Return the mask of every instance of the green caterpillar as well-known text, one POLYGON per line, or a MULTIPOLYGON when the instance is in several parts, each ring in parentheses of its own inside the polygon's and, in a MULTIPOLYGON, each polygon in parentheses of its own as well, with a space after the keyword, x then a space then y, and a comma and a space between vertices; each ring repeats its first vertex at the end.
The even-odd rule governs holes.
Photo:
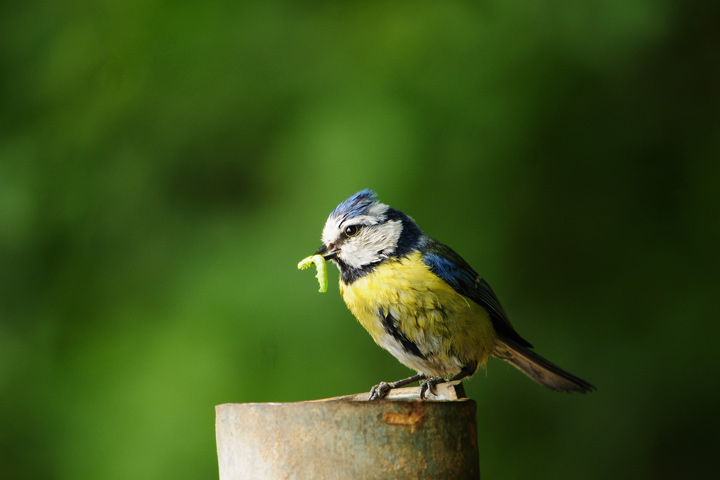
POLYGON ((316 267, 317 272, 316 276, 318 280, 320 288, 319 287, 319 292, 323 293, 327 291, 328 282, 327 275, 327 268, 325 259, 320 255, 312 255, 302 260, 298 265, 298 269, 304 270, 310 267, 314 263, 316 267))

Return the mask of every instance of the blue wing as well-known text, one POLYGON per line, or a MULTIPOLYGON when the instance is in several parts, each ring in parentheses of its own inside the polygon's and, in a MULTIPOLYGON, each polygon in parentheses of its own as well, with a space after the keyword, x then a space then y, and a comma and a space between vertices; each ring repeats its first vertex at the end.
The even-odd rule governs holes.
POLYGON ((523 339, 513 328, 502 306, 490 286, 472 268, 464 259, 449 247, 430 238, 423 254, 423 261, 433 273, 449 284, 455 291, 469 298, 485 308, 489 313, 496 332, 504 338, 513 340, 527 347, 533 347, 530 343, 523 339))

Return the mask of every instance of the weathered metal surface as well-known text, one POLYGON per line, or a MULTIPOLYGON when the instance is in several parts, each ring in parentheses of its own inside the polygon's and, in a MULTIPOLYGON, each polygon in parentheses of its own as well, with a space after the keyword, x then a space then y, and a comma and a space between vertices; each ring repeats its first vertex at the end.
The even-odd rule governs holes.
POLYGON ((417 400, 417 387, 395 391, 395 397, 416 399, 368 401, 347 400, 346 397, 297 403, 225 404, 216 407, 216 427, 220 480, 254 479, 480 479, 476 427, 476 403, 470 399, 450 400, 417 400))

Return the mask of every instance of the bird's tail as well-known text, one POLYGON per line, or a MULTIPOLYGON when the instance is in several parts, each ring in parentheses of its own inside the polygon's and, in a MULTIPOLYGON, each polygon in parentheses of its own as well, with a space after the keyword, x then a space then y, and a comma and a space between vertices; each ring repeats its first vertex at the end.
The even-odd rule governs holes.
POLYGON ((511 340, 498 339, 495 348, 493 355, 510 363, 538 383, 555 391, 564 392, 573 392, 586 393, 595 390, 594 386, 586 381, 564 370, 537 354, 529 348, 518 344, 511 340))

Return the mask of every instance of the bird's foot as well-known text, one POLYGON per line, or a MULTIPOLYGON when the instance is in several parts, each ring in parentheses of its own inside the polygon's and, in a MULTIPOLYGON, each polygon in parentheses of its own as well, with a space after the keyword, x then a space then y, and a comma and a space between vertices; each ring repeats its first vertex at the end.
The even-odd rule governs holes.
POLYGON ((370 392, 368 400, 378 400, 383 398, 393 389, 405 386, 411 383, 423 380, 427 378, 424 374, 419 373, 417 375, 391 383, 385 382, 381 382, 373 387, 370 392))
POLYGON ((428 394, 435 394, 435 386, 441 383, 445 383, 445 379, 441 377, 432 377, 422 382, 420 389, 420 399, 426 399, 428 394))
POLYGON ((378 400, 384 398, 390 391, 393 388, 390 383, 386 382, 381 382, 376 385, 371 389, 370 394, 368 400, 378 400))

